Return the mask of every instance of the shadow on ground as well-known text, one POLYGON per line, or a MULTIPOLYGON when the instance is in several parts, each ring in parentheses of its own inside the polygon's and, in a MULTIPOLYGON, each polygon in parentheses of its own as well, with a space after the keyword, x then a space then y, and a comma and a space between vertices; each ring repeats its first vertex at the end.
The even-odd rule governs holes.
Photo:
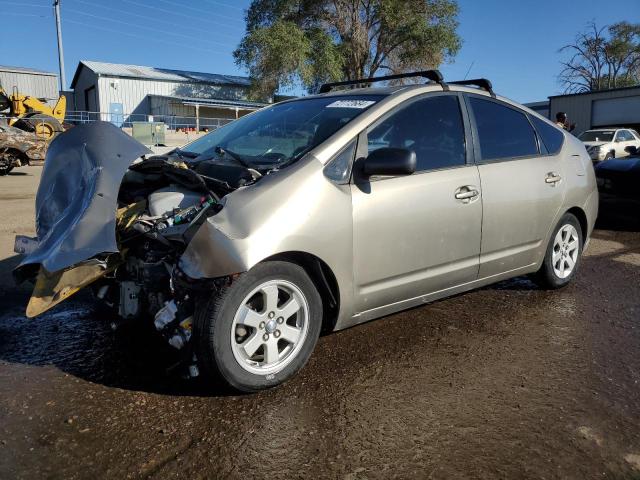
POLYGON ((197 381, 182 379, 184 370, 175 366, 183 358, 160 337, 148 321, 121 325, 115 332, 110 325, 119 318, 115 313, 97 303, 89 291, 81 291, 66 301, 36 318, 27 318, 24 313, 33 287, 28 281, 17 287, 10 274, 21 259, 17 255, 0 261, 0 339, 0 361, 35 366, 54 365, 62 371, 82 379, 107 386, 132 390, 177 395, 225 395, 229 393, 227 389, 206 387, 197 381))
POLYGON ((595 228, 606 230, 632 232, 640 232, 640 201, 620 198, 615 197, 601 196, 599 208, 599 213, 595 228))

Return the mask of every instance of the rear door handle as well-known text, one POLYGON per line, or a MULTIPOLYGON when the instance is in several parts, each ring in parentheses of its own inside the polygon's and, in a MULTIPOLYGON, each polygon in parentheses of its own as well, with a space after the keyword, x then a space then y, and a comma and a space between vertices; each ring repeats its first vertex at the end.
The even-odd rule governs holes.
POLYGON ((559 182, 560 182, 562 178, 558 173, 554 172, 549 172, 546 177, 544 181, 548 184, 552 184, 554 186, 559 182))
POLYGON ((456 190, 454 195, 456 199, 461 200, 465 203, 470 203, 474 199, 478 197, 480 192, 476 188, 472 186, 463 186, 456 190))

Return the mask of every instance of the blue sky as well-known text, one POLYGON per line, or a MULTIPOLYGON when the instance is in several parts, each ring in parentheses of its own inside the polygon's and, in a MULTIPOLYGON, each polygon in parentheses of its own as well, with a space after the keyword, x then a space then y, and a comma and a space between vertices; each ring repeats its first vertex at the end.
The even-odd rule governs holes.
MULTIPOLYGON (((251 0, 62 0, 62 16, 67 80, 70 84, 77 63, 82 59, 231 74, 246 74, 234 64, 231 53, 241 39, 244 29, 243 15, 251 0)), ((484 76, 492 80, 497 92, 521 102, 536 101, 561 92, 557 79, 561 57, 557 49, 570 42, 592 19, 601 25, 623 20, 640 22, 640 0, 509 0, 458 0, 461 9, 459 33, 463 40, 463 47, 453 63, 441 66, 446 79, 462 79, 473 62, 469 78, 484 76)), ((57 71, 55 27, 50 0, 0 0, 0 10, 3 21, 2 45, 0 64, 30 67, 57 71)))

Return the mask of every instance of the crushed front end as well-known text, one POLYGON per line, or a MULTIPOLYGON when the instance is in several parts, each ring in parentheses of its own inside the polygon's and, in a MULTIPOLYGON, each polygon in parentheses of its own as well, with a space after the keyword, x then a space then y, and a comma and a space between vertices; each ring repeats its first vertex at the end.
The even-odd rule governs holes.
POLYGON ((151 151, 109 123, 93 123, 72 129, 54 140, 50 146, 36 198, 36 238, 16 237, 15 251, 26 255, 13 273, 17 282, 32 281, 35 285, 26 313, 30 317, 38 316, 86 286, 115 313, 114 329, 123 322, 138 319, 149 319, 173 347, 185 351, 185 357, 191 358, 189 346, 194 312, 194 299, 205 290, 210 296, 225 279, 192 281, 178 269, 178 260, 201 224, 224 207, 221 198, 235 189, 252 181, 253 177, 243 169, 230 165, 186 164, 180 157, 162 156, 144 158, 151 151))

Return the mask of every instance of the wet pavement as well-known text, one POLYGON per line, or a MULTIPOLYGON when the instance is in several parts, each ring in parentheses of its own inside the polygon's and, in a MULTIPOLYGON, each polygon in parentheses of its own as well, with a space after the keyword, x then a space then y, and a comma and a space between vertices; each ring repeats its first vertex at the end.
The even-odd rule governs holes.
POLYGON ((240 395, 218 386, 186 381, 163 371, 173 360, 170 350, 141 328, 126 328, 115 333, 108 328, 109 315, 98 310, 89 296, 81 294, 34 321, 22 317, 26 291, 4 289, 0 302, 0 478, 371 478, 640 478, 640 227, 636 210, 624 219, 600 223, 607 229, 597 229, 576 281, 561 291, 545 292, 521 278, 421 307, 321 338, 309 364, 296 378, 280 388, 252 395, 240 395))

